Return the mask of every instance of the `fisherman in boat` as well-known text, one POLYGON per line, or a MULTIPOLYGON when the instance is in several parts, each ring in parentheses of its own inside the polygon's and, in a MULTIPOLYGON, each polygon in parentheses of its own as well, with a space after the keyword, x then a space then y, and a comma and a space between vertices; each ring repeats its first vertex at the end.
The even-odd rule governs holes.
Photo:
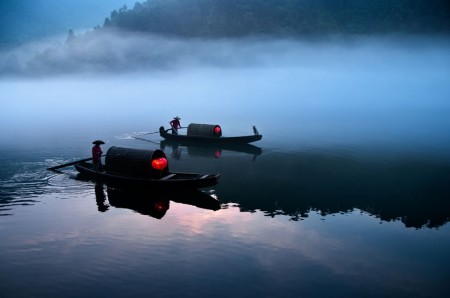
POLYGON ((92 148, 92 154, 93 168, 96 172, 101 171, 102 171, 103 167, 101 159, 101 157, 103 153, 101 148, 100 145, 104 144, 104 142, 100 140, 97 140, 93 142, 94 146, 92 148))
POLYGON ((171 122, 170 120, 170 124, 172 129, 172 134, 177 135, 178 135, 178 128, 181 128, 180 120, 181 120, 177 115, 171 122))

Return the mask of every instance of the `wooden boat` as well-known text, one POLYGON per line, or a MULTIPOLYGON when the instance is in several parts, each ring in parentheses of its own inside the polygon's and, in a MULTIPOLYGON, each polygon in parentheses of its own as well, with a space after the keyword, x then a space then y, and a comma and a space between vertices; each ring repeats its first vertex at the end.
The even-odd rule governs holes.
POLYGON ((105 166, 103 171, 97 172, 93 169, 93 164, 88 162, 83 162, 74 165, 76 169, 80 174, 82 179, 83 178, 90 180, 105 182, 111 185, 118 186, 136 186, 151 187, 156 189, 183 188, 198 188, 209 187, 217 184, 220 174, 207 174, 185 173, 181 172, 169 173, 159 178, 155 178, 135 176, 121 173, 108 172, 107 166, 105 166))
POLYGON ((170 129, 165 129, 162 125, 159 130, 160 136, 165 139, 170 141, 187 142, 193 143, 216 144, 247 144, 253 142, 258 141, 262 139, 262 135, 256 133, 256 129, 254 135, 239 136, 229 137, 217 136, 204 134, 192 135, 187 134, 187 135, 174 134, 167 132, 172 130, 170 129))
POLYGON ((126 148, 113 146, 108 149, 105 159, 105 165, 101 171, 96 171, 93 164, 87 161, 82 160, 74 165, 76 169, 80 174, 79 178, 105 182, 109 185, 117 186, 148 187, 155 189, 165 189, 174 188, 179 189, 208 187, 218 184, 219 174, 202 174, 179 172, 170 172, 168 161, 165 154, 162 150, 153 150, 126 148))

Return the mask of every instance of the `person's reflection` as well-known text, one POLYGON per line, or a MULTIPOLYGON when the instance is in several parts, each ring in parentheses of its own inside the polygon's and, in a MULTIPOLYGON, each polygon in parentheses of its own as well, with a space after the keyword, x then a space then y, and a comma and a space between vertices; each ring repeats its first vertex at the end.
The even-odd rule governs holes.
POLYGON ((175 159, 179 160, 181 157, 181 149, 178 145, 174 145, 172 148, 172 157, 175 159))
POLYGON ((109 208, 110 207, 107 203, 106 205, 106 196, 104 190, 103 184, 99 183, 96 183, 95 187, 96 203, 97 201, 98 211, 101 212, 106 212, 109 208))

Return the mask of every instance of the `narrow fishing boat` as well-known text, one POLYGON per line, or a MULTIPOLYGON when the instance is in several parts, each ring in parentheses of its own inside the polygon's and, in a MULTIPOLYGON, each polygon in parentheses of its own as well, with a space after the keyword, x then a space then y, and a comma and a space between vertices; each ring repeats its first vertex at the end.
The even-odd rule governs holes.
POLYGON ((174 141, 184 142, 188 142, 222 144, 245 144, 261 140, 262 138, 262 134, 261 136, 254 125, 253 128, 254 134, 252 135, 225 137, 222 136, 222 130, 219 125, 203 124, 199 124, 191 123, 187 128, 187 134, 185 135, 175 134, 169 133, 170 129, 166 129, 162 126, 160 127, 159 132, 161 137, 167 140, 174 141))
POLYGON ((170 172, 167 158, 162 150, 151 150, 126 148, 113 146, 108 151, 105 158, 105 164, 102 171, 95 171, 92 163, 84 161, 74 165, 82 177, 91 180, 106 182, 107 184, 126 186, 140 186, 151 187, 156 189, 171 188, 200 188, 212 186, 218 183, 219 174, 203 174, 179 172, 170 172))

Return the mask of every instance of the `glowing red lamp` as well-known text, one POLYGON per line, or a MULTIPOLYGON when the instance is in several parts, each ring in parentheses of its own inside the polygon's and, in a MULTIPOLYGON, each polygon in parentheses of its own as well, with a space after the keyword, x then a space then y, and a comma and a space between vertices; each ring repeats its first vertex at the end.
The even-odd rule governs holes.
POLYGON ((155 210, 158 211, 164 211, 168 209, 168 208, 164 202, 155 202, 154 205, 153 204, 155 210))
POLYGON ((214 131, 216 134, 220 134, 221 130, 222 129, 218 126, 215 126, 214 131))
POLYGON ((162 171, 163 169, 167 167, 168 163, 167 159, 163 157, 161 157, 159 158, 153 159, 151 162, 151 164, 154 169, 162 171))

